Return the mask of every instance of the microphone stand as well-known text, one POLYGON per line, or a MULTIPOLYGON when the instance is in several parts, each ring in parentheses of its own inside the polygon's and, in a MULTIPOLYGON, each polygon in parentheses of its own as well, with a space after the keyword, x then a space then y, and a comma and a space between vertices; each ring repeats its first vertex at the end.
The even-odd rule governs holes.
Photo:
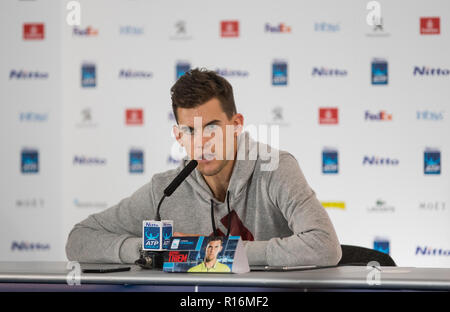
MULTIPOLYGON (((168 251, 157 251, 143 250, 141 245, 141 247, 139 250, 140 258, 135 261, 135 264, 140 266, 145 269, 162 269, 164 261, 164 258, 168 251)), ((158 205, 156 214, 155 221, 161 221, 160 210, 162 204, 165 198, 170 196, 176 189, 196 167, 199 163, 195 160, 191 160, 185 167, 174 179, 168 187, 164 190, 164 194, 161 199, 158 205)))

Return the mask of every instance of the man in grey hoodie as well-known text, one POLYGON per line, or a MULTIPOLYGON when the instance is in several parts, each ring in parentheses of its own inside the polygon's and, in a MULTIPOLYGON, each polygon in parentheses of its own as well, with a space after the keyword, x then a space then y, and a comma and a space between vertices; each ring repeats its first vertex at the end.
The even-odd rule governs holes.
POLYGON ((178 168, 154 175, 151 181, 113 207, 92 215, 74 226, 67 239, 66 252, 68 259, 82 262, 133 263, 139 256, 142 232, 142 220, 155 220, 158 202, 163 195, 163 191, 191 159, 198 159, 198 166, 162 205, 160 214, 162 220, 173 220, 174 236, 189 235, 222 235, 228 232, 234 236, 242 236, 250 265, 296 266, 301 265, 336 265, 341 257, 341 248, 336 234, 328 215, 309 186, 295 158, 289 153, 252 140, 247 132, 242 132, 244 117, 236 111, 232 87, 224 78, 211 71, 194 69, 182 76, 171 89, 172 105, 177 124, 173 129, 177 141, 184 147, 188 155, 178 168), (267 160, 267 150, 272 157, 267 160), (211 217, 213 213, 214 225, 211 217))

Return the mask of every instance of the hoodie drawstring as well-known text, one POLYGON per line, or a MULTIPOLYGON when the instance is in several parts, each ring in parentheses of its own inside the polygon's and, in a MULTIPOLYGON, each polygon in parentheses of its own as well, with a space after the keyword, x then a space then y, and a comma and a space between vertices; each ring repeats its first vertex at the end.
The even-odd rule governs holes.
MULTIPOLYGON (((229 237, 230 233, 231 225, 231 211, 229 201, 230 192, 228 190, 227 193, 227 201, 228 219, 228 226, 227 233, 226 237, 229 237)), ((211 200, 211 219, 213 231, 214 236, 218 236, 217 229, 215 224, 214 211, 214 202, 212 198, 211 200)))

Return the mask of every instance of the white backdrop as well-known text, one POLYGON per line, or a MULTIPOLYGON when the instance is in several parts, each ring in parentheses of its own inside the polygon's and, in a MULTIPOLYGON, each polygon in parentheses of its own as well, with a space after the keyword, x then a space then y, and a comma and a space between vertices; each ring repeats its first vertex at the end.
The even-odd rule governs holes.
POLYGON ((68 25, 66 17, 75 11, 66 9, 67 1, 29 1, 9 0, 0 2, 2 55, 0 63, 1 137, 0 260, 65 260, 64 242, 72 226, 91 214, 110 207, 148 182, 153 174, 177 166, 177 146, 171 135, 172 118, 169 88, 175 83, 177 64, 187 63, 192 67, 205 67, 221 74, 233 84, 237 109, 245 116, 245 125, 277 125, 280 131, 280 147, 295 155, 307 179, 331 217, 341 242, 385 250, 402 266, 450 267, 449 147, 450 123, 448 113, 450 90, 450 3, 446 1, 380 1, 382 27, 367 25, 367 1, 146 1, 142 0, 80 1, 80 26, 68 25), (372 85, 372 63, 375 58, 387 62, 387 84, 372 85), (323 150, 337 150, 338 160, 337 173, 322 172, 323 150), (425 150, 439 150, 438 174, 426 173, 424 167, 425 150), (273 63, 287 63, 286 85, 273 85, 273 63), (337 124, 319 123, 319 108, 338 108, 337 124), (238 21, 237 37, 222 37, 221 26, 222 21, 238 21), (31 157, 38 155, 38 170, 34 161, 22 171, 23 149, 32 149, 31 157), (130 150, 141 152, 143 162, 137 161, 130 173, 130 150), (39 24, 36 29, 34 33, 25 24, 39 24))

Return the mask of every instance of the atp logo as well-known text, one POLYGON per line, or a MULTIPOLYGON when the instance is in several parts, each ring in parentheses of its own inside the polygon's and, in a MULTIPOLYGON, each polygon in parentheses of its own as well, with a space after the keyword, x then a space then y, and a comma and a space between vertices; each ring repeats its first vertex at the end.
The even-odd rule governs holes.
POLYGON ((159 234, 157 234, 154 236, 153 237, 152 233, 146 232, 145 235, 147 238, 147 239, 151 240, 155 240, 159 239, 159 234))

